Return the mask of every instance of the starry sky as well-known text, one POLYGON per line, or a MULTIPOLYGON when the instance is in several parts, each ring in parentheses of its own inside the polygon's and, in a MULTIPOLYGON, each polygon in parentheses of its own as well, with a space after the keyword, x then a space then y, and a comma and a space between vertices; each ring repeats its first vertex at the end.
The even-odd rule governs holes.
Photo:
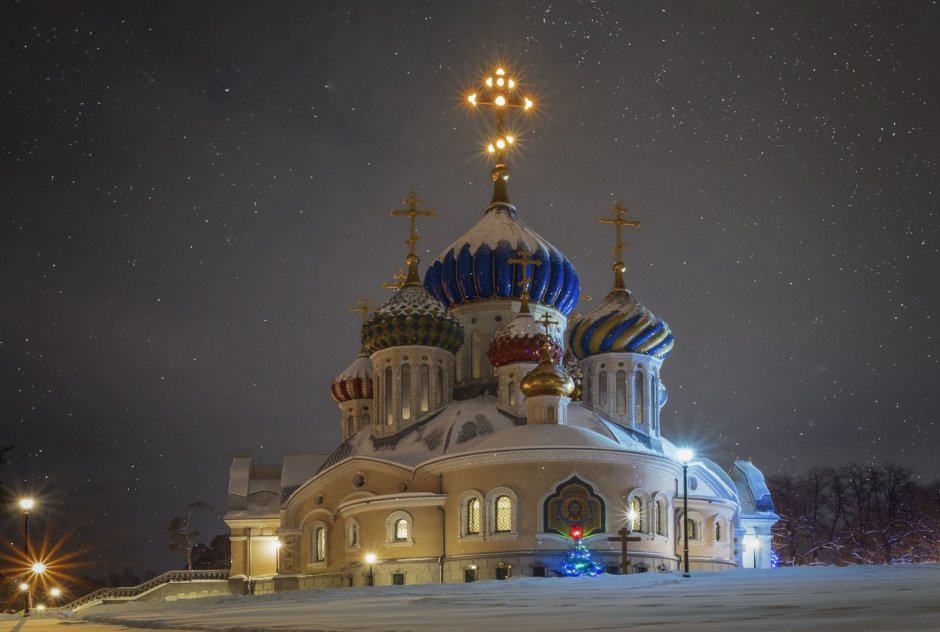
MULTIPOLYGON (((662 415, 663 434, 727 466, 735 458, 750 458, 768 474, 826 464, 896 462, 928 479, 938 474, 940 218, 937 211, 939 13, 935 2, 324 2, 43 2, 7 0, 0 5, 0 246, 0 445, 12 445, 0 477, 11 491, 36 495, 35 535, 73 552, 91 573, 126 567, 163 572, 183 563, 167 550, 166 525, 196 500, 215 507, 194 520, 206 540, 226 530, 222 522, 231 456, 248 454, 272 464, 288 453, 331 451, 340 441, 339 411, 329 396, 329 382, 358 354, 358 315, 348 311, 361 296, 381 305, 391 294, 382 287, 404 264, 407 223, 387 214, 412 189, 438 216, 420 222, 422 267, 477 221, 490 199, 489 165, 482 146, 493 120, 464 106, 464 98, 496 62, 507 66, 538 105, 532 116, 516 118, 510 196, 525 221, 573 260, 592 309, 611 287, 613 231, 595 221, 619 200, 643 226, 627 233, 627 284, 641 302, 672 326, 677 345, 661 371, 670 396, 662 415)), ((3 555, 18 545, 15 515, 5 520, 3 555)))

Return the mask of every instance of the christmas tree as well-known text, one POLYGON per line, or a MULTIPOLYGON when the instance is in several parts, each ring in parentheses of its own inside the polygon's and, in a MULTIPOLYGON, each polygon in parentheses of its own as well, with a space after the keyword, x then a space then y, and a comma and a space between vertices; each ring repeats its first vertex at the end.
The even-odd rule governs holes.
POLYGON ((596 576, 605 571, 603 565, 593 560, 591 551, 587 548, 583 542, 583 528, 579 525, 574 525, 569 530, 569 535, 574 541, 573 546, 567 551, 565 561, 562 567, 562 573, 566 576, 596 576))

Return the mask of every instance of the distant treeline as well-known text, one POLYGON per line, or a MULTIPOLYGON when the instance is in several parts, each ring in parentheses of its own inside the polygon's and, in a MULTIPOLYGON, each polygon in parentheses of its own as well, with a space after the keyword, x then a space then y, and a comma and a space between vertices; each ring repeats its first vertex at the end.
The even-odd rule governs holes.
POLYGON ((768 477, 767 481, 780 520, 773 529, 773 543, 781 565, 911 563, 940 562, 940 480, 925 484, 916 480, 909 469, 888 463, 881 466, 846 465, 841 467, 816 467, 799 474, 786 473, 768 477))

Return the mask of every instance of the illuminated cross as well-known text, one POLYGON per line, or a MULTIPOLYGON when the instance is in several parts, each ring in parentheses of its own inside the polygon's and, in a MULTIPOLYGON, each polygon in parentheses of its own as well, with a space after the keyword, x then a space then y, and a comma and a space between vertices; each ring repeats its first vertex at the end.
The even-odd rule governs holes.
POLYGON ((398 289, 402 287, 407 277, 403 270, 400 269, 397 273, 391 277, 396 281, 393 283, 384 282, 381 286, 386 289, 398 289))
POLYGON ((408 209, 390 209, 389 214, 394 217, 408 217, 410 222, 409 238, 404 242, 409 248, 409 254, 406 260, 408 267, 408 274, 402 285, 421 285, 417 270, 419 259, 416 250, 416 244, 422 238, 417 230, 416 221, 417 216, 430 217, 435 216, 435 211, 431 209, 422 210, 417 208, 421 201, 412 190, 401 203, 408 205, 408 209))
POLYGON ((549 312, 545 312, 542 317, 538 320, 543 326, 545 330, 546 335, 550 333, 550 327, 559 323, 551 319, 548 313, 549 312))
POLYGON ((637 228, 641 225, 639 221, 625 220, 624 216, 631 211, 625 208, 618 202, 610 209, 614 216, 613 218, 598 218, 598 221, 603 224, 614 225, 616 228, 616 245, 612 252, 616 257, 616 261, 613 268, 615 272, 615 279, 614 290, 625 290, 626 288, 623 277, 626 267, 622 260, 623 252, 625 245, 622 239, 622 230, 623 226, 637 228))
POLYGON ((350 308, 350 312, 360 312, 362 315, 363 323, 366 319, 370 308, 370 303, 368 298, 360 298, 356 306, 350 308))
POLYGON ((530 280, 528 274, 528 265, 538 266, 542 264, 541 260, 529 257, 532 253, 525 245, 517 251, 518 258, 511 258, 507 259, 507 263, 514 264, 519 264, 523 266, 522 280, 518 282, 522 289, 521 297, 520 314, 529 314, 528 304, 530 280))
POLYGON ((467 102, 474 107, 486 106, 492 107, 496 115, 496 124, 495 137, 487 146, 488 153, 495 158, 495 165, 492 170, 492 178, 494 182, 494 193, 492 203, 508 203, 508 190, 506 185, 509 175, 508 169, 504 162, 503 155, 513 144, 515 139, 513 133, 506 129, 506 111, 511 108, 520 109, 526 112, 535 107, 531 98, 522 96, 517 93, 519 87, 517 81, 508 74, 506 70, 500 67, 491 75, 486 77, 481 92, 468 95, 467 102))

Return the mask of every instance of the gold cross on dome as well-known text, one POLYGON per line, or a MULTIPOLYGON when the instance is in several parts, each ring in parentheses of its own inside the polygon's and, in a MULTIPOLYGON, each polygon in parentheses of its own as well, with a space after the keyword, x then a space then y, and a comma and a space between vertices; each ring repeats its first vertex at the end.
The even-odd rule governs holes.
POLYGON ((396 281, 392 283, 386 282, 381 285, 385 289, 398 289, 402 287, 407 277, 403 270, 401 269, 391 277, 396 281))
POLYGON ((625 289, 625 284, 623 280, 623 273, 626 268, 622 260, 623 252, 625 245, 622 239, 622 229, 624 226, 634 228, 638 228, 641 224, 639 221, 627 220, 623 218, 630 211, 618 202, 609 210, 614 214, 614 218, 598 218, 598 221, 603 224, 612 225, 616 226, 616 244, 614 248, 611 252, 616 255, 616 261, 614 265, 615 277, 615 289, 625 289))
POLYGON ((362 315, 363 322, 366 320, 368 313, 371 309, 369 299, 367 298, 360 298, 356 306, 350 308, 350 312, 360 312, 362 315))
POLYGON ((410 222, 409 237, 404 243, 409 247, 409 253, 406 259, 408 266, 407 276, 402 285, 421 285, 417 270, 419 259, 416 250, 416 244, 421 238, 416 225, 417 216, 432 217, 437 213, 432 209, 417 209, 421 201, 412 190, 402 202, 409 207, 405 209, 390 209, 389 214, 394 217, 408 217, 410 222))
POLYGON ((546 335, 550 334, 550 327, 559 323, 554 320, 552 320, 548 313, 549 312, 544 312, 542 317, 538 320, 543 326, 545 330, 546 335))
POLYGON ((530 279, 528 275, 528 265, 538 266, 542 264, 541 260, 530 257, 531 252, 525 245, 517 251, 518 257, 507 259, 507 263, 522 265, 522 278, 518 283, 522 288, 521 299, 520 314, 529 313, 528 306, 530 279))

